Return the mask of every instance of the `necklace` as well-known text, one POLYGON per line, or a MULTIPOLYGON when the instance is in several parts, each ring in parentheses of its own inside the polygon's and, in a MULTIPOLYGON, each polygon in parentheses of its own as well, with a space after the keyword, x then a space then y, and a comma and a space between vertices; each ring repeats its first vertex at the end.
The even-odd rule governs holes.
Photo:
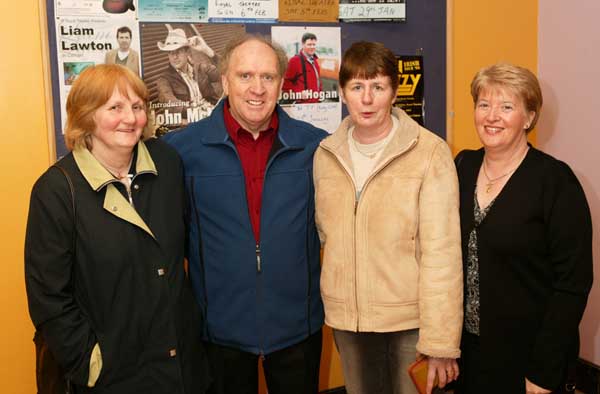
POLYGON ((507 172, 499 176, 491 179, 487 173, 485 156, 484 158, 482 166, 484 175, 487 180, 487 182, 485 188, 485 193, 489 193, 494 184, 501 179, 513 173, 518 167, 526 155, 529 149, 527 147, 524 154, 518 162, 516 166, 507 172))
POLYGON ((485 188, 485 192, 488 193, 490 192, 492 186, 499 180, 507 176, 513 172, 516 168, 512 169, 504 174, 499 176, 492 179, 488 176, 486 169, 485 160, 482 167, 484 175, 487 180, 487 182, 485 188))
POLYGON ((124 170, 119 170, 99 160, 98 160, 103 167, 115 178, 119 180, 121 180, 128 177, 129 170, 131 167, 132 162, 133 158, 132 154, 131 157, 127 166, 124 170))

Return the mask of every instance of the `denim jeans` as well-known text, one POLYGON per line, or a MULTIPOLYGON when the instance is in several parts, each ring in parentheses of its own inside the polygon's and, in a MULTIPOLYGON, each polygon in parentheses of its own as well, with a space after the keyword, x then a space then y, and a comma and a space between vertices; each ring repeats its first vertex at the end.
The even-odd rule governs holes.
POLYGON ((333 329, 333 333, 337 348, 341 358, 347 394, 418 394, 407 372, 408 367, 416 358, 416 345, 418 338, 418 329, 385 333, 360 332, 358 333, 333 329))

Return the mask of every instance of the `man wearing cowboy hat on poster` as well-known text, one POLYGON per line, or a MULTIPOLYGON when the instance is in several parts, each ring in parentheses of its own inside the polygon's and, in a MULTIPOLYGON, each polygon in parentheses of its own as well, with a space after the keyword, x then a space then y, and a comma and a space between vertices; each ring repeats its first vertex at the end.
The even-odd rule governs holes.
POLYGON ((156 83, 158 92, 158 101, 164 103, 170 103, 174 105, 168 107, 169 112, 182 114, 182 125, 188 124, 187 115, 188 111, 195 108, 201 110, 203 117, 209 115, 219 98, 218 94, 211 83, 220 81, 220 75, 217 68, 218 57, 199 34, 188 39, 183 29, 177 28, 169 31, 164 42, 157 43, 159 49, 168 53, 169 66, 159 78, 156 83), (195 63, 191 62, 191 53, 192 49, 205 55, 200 57, 205 60, 195 63))

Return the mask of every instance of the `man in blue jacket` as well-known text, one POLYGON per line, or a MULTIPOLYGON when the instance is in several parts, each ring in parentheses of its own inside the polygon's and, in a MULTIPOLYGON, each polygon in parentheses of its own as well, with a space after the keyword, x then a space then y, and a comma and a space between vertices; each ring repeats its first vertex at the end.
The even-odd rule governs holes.
POLYGON ((210 116, 179 131, 168 134, 165 139, 178 150, 184 163, 190 210, 188 255, 193 286, 206 323, 203 333, 214 380, 209 394, 235 394, 256 393, 258 385, 257 362, 262 358, 269 394, 313 394, 318 392, 318 375, 322 340, 323 308, 319 293, 320 247, 314 219, 314 191, 312 173, 313 153, 326 132, 307 123, 290 118, 277 104, 287 63, 283 50, 260 36, 246 35, 235 39, 228 44, 220 64, 222 83, 226 98, 219 103, 210 116))

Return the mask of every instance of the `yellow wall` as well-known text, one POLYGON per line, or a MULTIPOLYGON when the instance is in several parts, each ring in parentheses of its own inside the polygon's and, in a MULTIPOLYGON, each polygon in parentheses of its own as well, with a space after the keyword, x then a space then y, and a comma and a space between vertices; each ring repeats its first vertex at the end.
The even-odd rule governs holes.
POLYGON ((487 1, 475 0, 450 0, 451 7, 450 11, 453 15, 451 22, 451 42, 449 88, 451 95, 448 101, 454 105, 448 110, 454 113, 454 117, 450 117, 449 125, 452 132, 451 144, 454 154, 465 148, 480 148, 480 144, 473 125, 473 103, 470 94, 470 82, 477 71, 483 67, 501 61, 506 61, 526 67, 537 73, 537 56, 538 2, 518 0, 487 1))
MULTIPOLYGON (((0 378, 2 393, 35 393, 33 329, 28 317, 23 276, 23 244, 29 193, 33 182, 50 163, 49 155, 41 41, 38 0, 26 0, 19 2, 1 1, 0 14, 5 16, 0 28, 0 51, 3 55, 0 61, 0 118, 2 122, 3 138, 0 147, 0 168, 4 168, 1 177, 0 211, 2 215, 0 259, 3 265, 0 281, 0 298, 5 302, 0 324, 0 378)), ((456 112, 449 125, 453 132, 453 149, 456 154, 462 148, 479 146, 472 123, 472 104, 469 92, 469 83, 476 71, 483 66, 503 59, 537 70, 537 1, 506 0, 494 2, 467 0, 451 0, 451 33, 449 45, 452 49, 449 80, 451 110, 456 112)), ((336 387, 343 384, 339 361, 329 331, 325 330, 321 388, 336 387)))
POLYGON ((23 242, 30 189, 34 181, 49 164, 47 129, 45 113, 44 88, 38 4, 36 0, 1 1, 0 14, 3 18, 0 28, 0 52, 2 56, 0 63, 0 115, 2 131, 0 150, 0 168, 3 168, 1 177, 0 209, 2 221, 0 228, 2 273, 0 277, 0 297, 3 311, 0 317, 0 391, 4 393, 35 393, 33 328, 28 315, 24 285, 23 264, 23 242))

